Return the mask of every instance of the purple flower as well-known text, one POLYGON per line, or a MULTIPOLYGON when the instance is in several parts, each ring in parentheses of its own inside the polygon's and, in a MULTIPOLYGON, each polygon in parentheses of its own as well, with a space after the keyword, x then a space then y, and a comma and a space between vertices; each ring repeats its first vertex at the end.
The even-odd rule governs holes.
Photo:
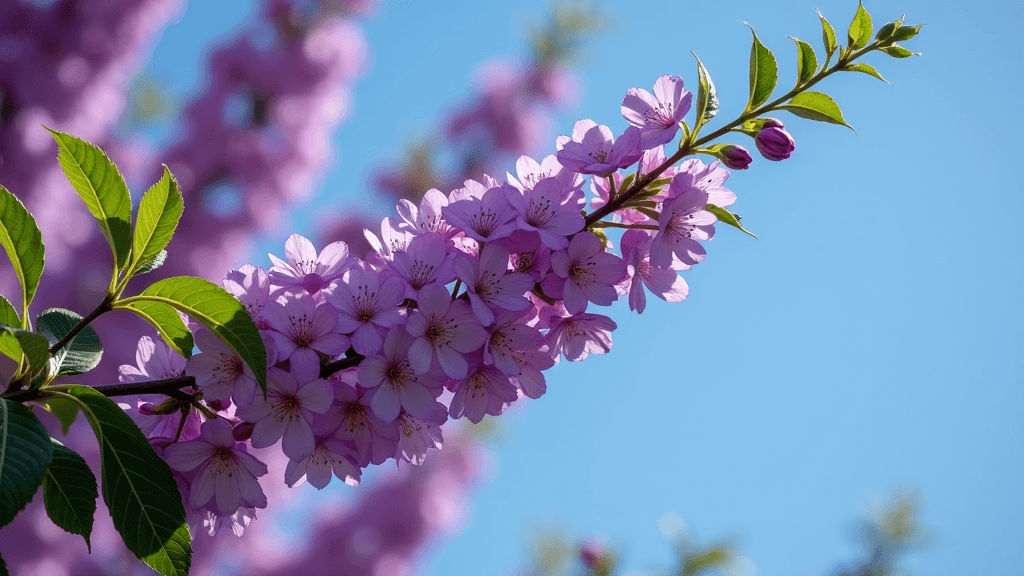
POLYGON ((463 354, 475 351, 481 347, 487 338, 487 332, 476 320, 470 306, 461 300, 453 300, 445 287, 440 285, 430 285, 421 290, 417 311, 413 312, 406 326, 410 334, 416 338, 409 350, 409 362, 417 373, 426 373, 431 367, 432 359, 436 359, 444 373, 453 378, 465 378, 468 372, 468 363, 463 354))
POLYGON ((625 231, 620 241, 621 250, 628 267, 629 276, 628 289, 630 309, 642 313, 646 306, 646 295, 644 286, 660 298, 669 302, 679 302, 685 299, 688 294, 688 286, 683 278, 674 270, 652 266, 650 262, 651 237, 637 228, 625 231))
POLYGON ((221 418, 202 423, 201 436, 195 440, 173 444, 165 448, 163 456, 171 468, 179 472, 196 471, 189 490, 188 505, 191 509, 207 508, 219 516, 230 516, 240 507, 265 508, 267 504, 265 495, 256 478, 268 474, 267 466, 244 451, 244 443, 237 443, 232 436, 230 424, 221 418))
POLYGON ((382 278, 380 273, 364 262, 358 262, 345 275, 342 281, 335 281, 329 289, 324 291, 327 302, 336 307, 338 320, 334 329, 343 334, 351 334, 351 343, 354 350, 361 355, 371 355, 379 351, 383 342, 382 331, 402 322, 404 318, 402 310, 398 308, 404 297, 404 287, 402 281, 395 277, 382 278))
POLYGON ((448 223, 443 215, 444 210, 449 204, 449 199, 437 189, 430 189, 423 196, 418 209, 412 202, 404 198, 400 199, 397 208, 399 214, 416 234, 422 234, 434 232, 440 234, 446 238, 450 238, 459 232, 458 228, 448 223))
POLYGON ((563 298, 566 309, 570 314, 577 314, 586 310, 589 301, 599 305, 609 306, 618 298, 614 286, 626 276, 626 265, 621 259, 605 251, 600 239, 593 232, 585 231, 575 235, 569 245, 567 251, 553 252, 551 256, 552 270, 558 277, 567 279, 563 289, 563 298))
POLYGON ((516 215, 510 208, 505 198, 505 193, 500 185, 487 190, 480 196, 473 196, 453 202, 442 210, 445 217, 468 237, 484 242, 509 236, 516 228, 514 222, 516 215))
POLYGON ((285 252, 288 262, 283 261, 271 254, 268 255, 275 265, 270 269, 269 276, 272 283, 277 285, 302 287, 311 294, 317 293, 334 279, 338 278, 343 274, 348 262, 348 246, 343 242, 335 242, 325 247, 319 255, 311 242, 301 235, 292 234, 285 243, 285 252))
POLYGON ((513 356, 513 352, 537 350, 542 338, 539 330, 525 323, 533 314, 520 312, 507 312, 498 316, 483 349, 483 359, 486 364, 491 364, 508 376, 516 376, 519 372, 519 367, 513 356))
POLYGON ((542 244, 540 235, 536 231, 517 230, 507 238, 503 239, 501 243, 509 249, 509 260, 513 271, 528 274, 535 282, 540 280, 550 271, 550 256, 551 250, 546 245, 542 244))
POLYGON ((698 158, 692 158, 681 162, 669 188, 669 197, 675 198, 683 191, 691 187, 705 192, 708 196, 707 202, 720 207, 727 207, 736 201, 736 194, 723 186, 730 174, 728 170, 721 167, 720 162, 716 161, 706 164, 698 158))
POLYGON ((647 150, 671 141, 679 128, 679 124, 691 106, 692 93, 684 90, 682 78, 675 76, 663 75, 657 79, 654 85, 654 96, 644 89, 630 88, 621 104, 621 111, 626 120, 641 130, 640 149, 647 150))
POLYGON ((533 159, 524 155, 519 157, 516 163, 516 169, 519 180, 507 173, 509 183, 521 190, 531 189, 541 180, 548 178, 554 178, 558 180, 564 192, 562 202, 571 204, 575 203, 580 204, 579 208, 583 209, 584 196, 582 189, 584 182, 583 176, 576 171, 565 169, 554 154, 546 156, 539 164, 533 159))
POLYGON ((576 233, 584 227, 585 222, 577 207, 572 204, 562 204, 563 190, 557 179, 547 178, 540 181, 531 189, 525 190, 521 193, 513 187, 504 188, 507 201, 518 214, 517 223, 520 229, 538 232, 543 243, 553 250, 562 249, 569 245, 566 236, 576 233))
POLYGON ((611 332, 617 328, 616 322, 605 316, 587 313, 566 317, 553 317, 550 321, 550 329, 542 343, 547 345, 551 358, 556 359, 561 354, 567 361, 583 361, 590 353, 601 354, 609 352, 612 346, 611 332))
POLYGON ((554 366, 554 359, 544 352, 535 349, 527 351, 511 351, 511 357, 518 369, 516 374, 512 375, 512 380, 527 397, 534 399, 538 398, 546 392, 546 380, 542 373, 542 371, 554 366))
POLYGON ((317 378, 320 370, 320 359, 317 352, 333 356, 343 354, 351 344, 347 337, 334 332, 337 321, 337 313, 334 307, 326 303, 318 305, 314 303, 313 298, 304 291, 286 290, 264 308, 264 315, 273 330, 269 332, 275 343, 280 360, 291 359, 291 372, 299 381, 307 381, 317 378))
MULTIPOLYGON (((441 449, 443 440, 440 424, 417 419, 408 413, 403 413, 398 418, 400 434, 398 449, 394 456, 396 460, 404 460, 414 465, 420 465, 424 462, 429 449, 441 449)), ((447 410, 440 410, 441 423, 447 420, 447 410)), ((435 403, 435 405, 444 408, 443 404, 435 403)))
POLYGON ((414 300, 418 299, 420 290, 427 285, 436 283, 443 285, 455 279, 452 259, 448 254, 447 243, 441 235, 433 233, 418 235, 410 241, 406 251, 394 254, 394 258, 390 264, 391 268, 407 282, 405 296, 414 300))
POLYGON ((487 413, 496 417, 504 411, 505 406, 515 401, 518 397, 516 387, 510 382, 508 377, 502 374, 493 367, 480 364, 467 378, 459 380, 452 389, 454 393, 449 410, 450 415, 454 418, 465 417, 474 423, 479 423, 487 413))
MULTIPOLYGON (((201 420, 198 411, 190 411, 181 424, 182 413, 174 408, 169 412, 153 412, 159 406, 175 406, 165 396, 157 394, 140 395, 132 404, 137 409, 128 413, 147 437, 164 437, 175 438, 181 428, 180 439, 191 440, 199 436, 201 420)), ((143 336, 138 340, 136 355, 137 366, 125 365, 119 367, 119 383, 142 382, 180 376, 186 368, 186 359, 161 340, 155 341, 150 336, 143 336)), ((122 408, 131 407, 127 404, 121 404, 122 408)))
POLYGON ((248 406, 254 398, 258 385, 252 370, 242 360, 239 355, 208 330, 202 329, 195 333, 195 343, 202 352, 189 358, 186 364, 186 373, 196 378, 196 384, 203 392, 203 398, 208 401, 219 401, 226 405, 232 399, 237 406, 248 406))
POLYGON ((361 468, 352 460, 351 451, 342 441, 332 437, 318 437, 312 454, 307 458, 298 461, 290 459, 285 470, 285 483, 290 487, 296 487, 306 480, 317 489, 324 489, 329 483, 333 474, 350 486, 358 486, 361 478, 361 468))
POLYGON ((381 464, 395 454, 399 438, 398 426, 393 422, 386 422, 375 415, 369 404, 373 391, 365 389, 359 390, 350 384, 333 380, 335 401, 328 411, 314 420, 313 429, 316 436, 328 436, 333 435, 342 441, 354 445, 359 466, 364 467, 370 464, 381 464))
POLYGON ((381 239, 368 230, 364 230, 364 236, 367 241, 380 258, 385 261, 389 261, 393 259, 395 254, 406 251, 409 244, 414 236, 407 228, 400 228, 392 225, 390 217, 386 217, 382 220, 381 229, 381 239))
POLYGON ((629 166, 641 158, 642 152, 639 146, 641 135, 639 128, 631 125, 617 140, 607 126, 599 125, 588 119, 576 121, 571 139, 562 135, 558 140, 557 160, 566 168, 581 173, 608 176, 620 168, 629 166))
POLYGON ((370 403, 371 408, 376 415, 386 422, 393 422, 403 409, 417 418, 426 419, 432 415, 437 403, 435 399, 440 394, 440 383, 437 377, 428 373, 417 374, 413 369, 408 358, 414 340, 403 327, 397 326, 389 332, 381 354, 368 357, 361 362, 358 369, 359 384, 367 388, 376 388, 370 403))
POLYGON ((499 244, 488 243, 481 252, 479 258, 460 256, 455 265, 457 277, 465 283, 473 312, 482 325, 488 325, 494 321, 494 313, 489 306, 494 306, 506 310, 522 310, 530 306, 530 302, 523 295, 533 287, 534 282, 529 275, 517 272, 508 272, 509 252, 499 244))
POLYGON ((263 307, 270 298, 270 282, 268 274, 263 268, 247 264, 238 269, 229 271, 223 283, 224 288, 241 301, 250 315, 260 328, 266 328, 265 323, 261 316, 263 307))
POLYGON ((764 158, 773 161, 781 161, 789 158, 795 149, 795 141, 785 129, 783 123, 775 119, 768 119, 755 136, 755 144, 764 158))
MULTIPOLYGON (((650 261, 653 266, 667 268, 671 266, 673 254, 686 264, 695 265, 704 259, 706 252, 699 242, 711 239, 714 235, 715 216, 704 209, 708 199, 706 193, 692 186, 664 203, 659 218, 659 231, 652 241, 650 256, 650 261)), ((682 183, 686 179, 676 175, 670 186, 670 191, 674 196, 678 191, 677 181, 682 183)))
POLYGON ((269 447, 283 437, 282 450, 290 459, 299 461, 309 457, 316 447, 310 424, 314 413, 322 414, 330 408, 334 399, 331 383, 321 379, 315 379, 301 384, 289 373, 271 366, 267 374, 267 398, 257 394, 250 406, 237 411, 238 416, 254 424, 251 439, 252 446, 256 448, 269 447))

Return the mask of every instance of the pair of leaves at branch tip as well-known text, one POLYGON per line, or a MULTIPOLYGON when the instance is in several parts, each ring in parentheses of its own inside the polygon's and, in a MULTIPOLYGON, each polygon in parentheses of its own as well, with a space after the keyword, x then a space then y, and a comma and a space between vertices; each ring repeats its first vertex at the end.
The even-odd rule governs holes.
POLYGON ((749 83, 750 93, 746 111, 751 111, 762 105, 768 100, 776 85, 778 71, 777 62, 772 52, 763 45, 751 27, 753 38, 750 59, 749 83))
POLYGON ((114 303, 115 308, 129 309, 148 321, 158 330, 165 341, 185 357, 191 357, 192 337, 177 312, 188 315, 203 325, 235 351, 253 371, 262 389, 266 391, 266 352, 257 327, 241 302, 223 288, 204 279, 191 277, 173 277, 156 282, 138 295, 114 303))
POLYGON ((717 96, 717 92, 713 82, 706 68, 701 61, 693 51, 691 51, 697 62, 698 74, 699 81, 698 88, 695 126, 694 131, 699 130, 702 125, 716 115, 720 106, 717 96))
POLYGON ((827 58, 830 58, 837 49, 838 45, 834 29, 824 16, 818 10, 818 14, 822 25, 823 33, 823 44, 826 52, 827 58))
POLYGON ((126 413, 111 400, 93 388, 77 385, 60 385, 46 389, 69 396, 78 404, 93 430, 101 449, 101 473, 103 498, 111 514, 114 526, 121 536, 127 548, 141 560, 159 573, 166 576, 187 576, 191 562, 191 539, 180 494, 167 464, 159 457, 142 432, 126 413))
MULTIPOLYGON (((93 328, 86 326, 72 340, 56 351, 50 359, 50 373, 57 376, 82 374, 91 370, 97 366, 102 358, 103 349, 99 337, 93 328)), ((52 308, 43 312, 37 320, 37 331, 47 337, 52 345, 65 337, 83 318, 73 311, 57 308, 52 308)))
POLYGON ((751 232, 742 226, 740 222, 741 218, 739 215, 732 213, 726 209, 713 204, 706 204, 705 210, 715 215, 718 220, 723 223, 734 227, 756 239, 758 238, 751 232))
POLYGON ((113 251, 115 276, 124 268, 130 256, 132 248, 131 197, 123 177, 108 156, 98 147, 68 134, 48 129, 58 144, 58 160, 66 176, 100 226, 102 233, 113 251))
MULTIPOLYGON (((35 220, 18 198, 4 187, 0 185, 0 241, 8 255, 22 291, 22 317, 27 316, 28 307, 37 291, 45 262, 45 252, 41 233, 35 220)), ((25 322, 20 327, 28 327, 25 322)))
POLYGON ((53 459, 53 445, 42 424, 29 408, 21 404, 0 398, 0 504, 0 527, 7 525, 29 502, 42 482, 45 471, 53 459))
POLYGON ((48 516, 57 526, 70 533, 82 536, 91 552, 90 538, 97 506, 96 502, 98 495, 96 478, 84 459, 58 441, 51 438, 53 446, 53 460, 47 469, 42 481, 44 504, 48 516))
POLYGON ((780 109, 788 111, 799 117, 812 120, 830 123, 845 126, 855 131, 844 119, 840 108, 831 97, 819 92, 802 92, 791 99, 788 104, 779 107, 780 109))
POLYGON ((858 50, 866 46, 871 39, 873 30, 872 25, 872 19, 861 3, 859 3, 858 8, 848 30, 848 47, 854 50, 858 50))

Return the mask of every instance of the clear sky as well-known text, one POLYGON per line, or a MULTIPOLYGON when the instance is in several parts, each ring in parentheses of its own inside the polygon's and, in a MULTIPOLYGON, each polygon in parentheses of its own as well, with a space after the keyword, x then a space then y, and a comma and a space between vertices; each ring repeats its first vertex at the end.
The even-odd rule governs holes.
MULTIPOLYGON (((665 511, 680 514, 701 541, 734 536, 762 574, 824 575, 858 550, 849 533, 852 521, 902 488, 915 492, 933 542, 907 562, 916 575, 1019 574, 1024 561, 1024 308, 1019 295, 1024 276, 1019 218, 1024 210, 1024 187, 1013 173, 1023 153, 1014 118, 1022 97, 1024 2, 874 1, 865 4, 878 25, 901 15, 926 27, 907 47, 925 56, 900 61, 879 54, 869 59, 894 86, 852 72, 829 79, 820 88, 835 97, 856 131, 780 115, 798 142, 793 159, 778 164, 760 160, 728 181, 740 198, 734 207, 759 240, 723 228, 708 247, 709 259, 686 274, 690 299, 673 306, 655 299, 641 317, 616 304, 610 313, 619 324, 612 353, 550 370, 548 395, 501 421, 490 475, 477 491, 468 525, 427 559, 428 574, 510 575, 528 561, 528 544, 537 530, 557 525, 573 536, 602 536, 624 553, 629 569, 667 567, 672 555, 656 524, 665 511)), ((544 1, 383 2, 366 27, 374 61, 356 90, 354 115, 337 134, 337 163, 322 186, 324 203, 369 204, 365 182, 372 164, 397 155, 412 136, 430 131, 441 112, 466 98, 475 66, 485 58, 525 54, 525 23, 539 19, 549 5, 544 1)), ((722 120, 735 117, 746 102, 749 22, 780 60, 780 87, 789 88, 796 70, 792 35, 820 46, 817 6, 844 37, 855 1, 709 2, 609 0, 600 4, 614 25, 591 41, 579 71, 585 85, 578 107, 557 119, 561 134, 584 116, 621 131, 620 100, 630 86, 648 88, 660 74, 680 74, 690 88, 697 84, 690 48, 700 55, 719 89, 722 120)), ((149 69, 183 95, 199 82, 202 42, 231 29, 251 10, 245 1, 197 3, 165 33, 149 69)), ((271 244, 294 232, 311 233, 307 208, 271 244)))

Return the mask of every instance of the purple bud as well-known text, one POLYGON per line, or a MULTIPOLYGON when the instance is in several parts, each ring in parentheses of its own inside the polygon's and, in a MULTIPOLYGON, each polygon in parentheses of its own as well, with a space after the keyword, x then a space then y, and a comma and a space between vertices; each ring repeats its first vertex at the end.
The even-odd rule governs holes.
POLYGON ((781 161, 789 158, 795 149, 795 141, 788 132, 781 127, 782 123, 770 118, 763 128, 759 131, 755 137, 755 145, 764 158, 773 161, 781 161), (778 126, 774 125, 769 124, 778 124, 778 126))
POLYGON ((235 440, 239 442, 247 441, 252 435, 254 427, 254 423, 240 422, 232 428, 232 434, 235 440))
POLYGON ((752 161, 752 157, 746 149, 740 146, 729 145, 722 148, 718 156, 722 163, 728 168, 736 170, 743 170, 749 168, 752 161))

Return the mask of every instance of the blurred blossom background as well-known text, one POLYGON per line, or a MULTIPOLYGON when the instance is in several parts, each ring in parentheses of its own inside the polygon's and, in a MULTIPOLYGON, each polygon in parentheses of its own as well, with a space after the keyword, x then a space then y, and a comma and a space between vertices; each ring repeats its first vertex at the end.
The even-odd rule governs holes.
MULTIPOLYGON (((859 73, 833 76, 818 87, 836 98, 856 132, 781 115, 797 144, 792 158, 734 173, 727 185, 740 196, 734 207, 759 240, 721 229, 704 263, 685 273, 691 295, 678 307, 653 299, 642 318, 617 303, 614 353, 552 368, 544 398, 447 439, 445 449, 421 468, 373 470, 358 489, 334 482, 325 490, 284 488, 279 468, 264 484, 272 503, 243 537, 197 535, 195 574, 257 573, 268 574, 555 574, 559 573, 694 574, 701 569, 739 574, 896 574, 895 561, 914 575, 1013 574, 1023 565, 1024 472, 1024 306, 1018 296, 1024 273, 1015 217, 1024 207, 1021 180, 1011 172, 1023 149, 1006 125, 1022 91, 1020 31, 1024 25, 1024 3, 984 1, 963 5, 907 0, 866 3, 877 27, 906 13, 908 23, 927 24, 906 47, 924 55, 902 61, 875 54, 869 60, 893 86, 859 73)), ((55 147, 41 124, 89 139, 109 151, 138 195, 154 181, 161 162, 172 168, 186 193, 186 211, 161 275, 192 274, 215 280, 247 261, 261 266, 296 231, 322 244, 342 238, 364 254, 363 228, 376 228, 397 201, 437 187, 446 192, 485 172, 501 179, 521 153, 541 159, 580 117, 623 130, 619 104, 629 87, 649 88, 660 74, 680 75, 695 90, 694 49, 711 73, 722 104, 719 118, 732 119, 746 102, 750 25, 780 60, 780 90, 795 77, 794 36, 820 46, 819 8, 842 36, 857 6, 849 0, 715 3, 610 0, 556 7, 545 1, 427 3, 393 0, 228 0, 186 3, 181 0, 1 1, 0 6, 0 183, 24 200, 39 222, 47 247, 47 276, 36 305, 89 310, 105 282, 106 251, 55 162, 55 147)), ((47 525, 39 503, 0 534, 0 552, 18 574, 133 574, 103 511, 99 513, 92 557, 84 560, 84 544, 47 525)), ((96 326, 107 345, 105 383, 132 357, 142 324, 104 318, 96 326)), ((4 274, 0 291, 11 295, 14 280, 4 274)))

